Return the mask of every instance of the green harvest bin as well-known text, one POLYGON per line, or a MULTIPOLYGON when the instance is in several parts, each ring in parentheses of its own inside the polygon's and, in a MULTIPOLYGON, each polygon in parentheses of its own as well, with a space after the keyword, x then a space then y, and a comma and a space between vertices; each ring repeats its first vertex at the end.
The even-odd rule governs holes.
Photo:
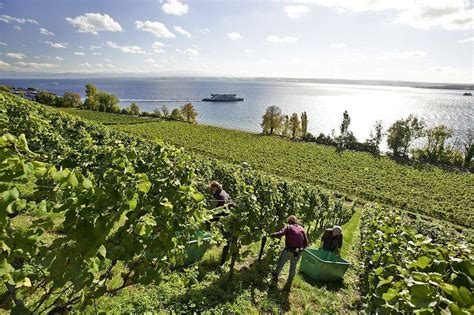
POLYGON ((305 249, 302 254, 302 258, 300 268, 300 270, 314 280, 328 282, 337 281, 343 278, 346 271, 351 264, 347 261, 328 251, 313 249, 305 249))
POLYGON ((188 242, 186 247, 186 251, 187 257, 184 262, 183 266, 189 265, 201 260, 208 248, 210 247, 211 235, 200 230, 196 230, 195 235, 195 239, 188 242), (198 239, 200 239, 200 243, 199 245, 198 239))

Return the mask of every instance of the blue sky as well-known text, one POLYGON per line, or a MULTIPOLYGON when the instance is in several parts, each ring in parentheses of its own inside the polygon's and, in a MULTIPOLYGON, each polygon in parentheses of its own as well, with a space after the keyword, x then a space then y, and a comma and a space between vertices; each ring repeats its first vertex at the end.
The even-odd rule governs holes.
POLYGON ((261 76, 323 78, 377 79, 438 82, 456 82, 473 83, 474 29, 474 13, 472 1, 458 0, 290 0, 286 1, 230 0, 101 0, 18 0, 12 1, 0 0, 0 75, 6 76, 14 71, 27 75, 33 72, 109 74, 116 73, 141 75, 180 74, 234 76, 261 76))

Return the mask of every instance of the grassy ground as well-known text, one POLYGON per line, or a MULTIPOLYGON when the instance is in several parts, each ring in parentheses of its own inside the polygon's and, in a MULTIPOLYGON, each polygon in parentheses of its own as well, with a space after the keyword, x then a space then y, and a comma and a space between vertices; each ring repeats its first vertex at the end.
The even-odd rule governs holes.
MULTIPOLYGON (((358 198, 363 200, 376 201, 383 204, 417 212, 453 222, 465 226, 474 226, 474 213, 468 210, 474 208, 474 176, 470 174, 443 170, 437 167, 421 164, 409 165, 403 164, 386 157, 376 157, 367 153, 350 151, 337 152, 336 148, 312 143, 294 142, 277 137, 271 137, 250 133, 207 126, 168 121, 154 122, 137 124, 142 118, 129 116, 130 123, 117 124, 113 127, 151 139, 160 137, 167 143, 183 147, 189 151, 208 157, 216 158, 232 163, 248 162, 256 168, 268 173, 322 186, 339 192, 350 198, 358 198)), ((104 123, 115 122, 121 115, 70 109, 66 109, 67 112, 104 123)))
MULTIPOLYGON (((250 314, 268 313, 277 314, 285 313, 296 314, 334 313, 341 314, 357 313, 360 299, 358 290, 359 260, 359 231, 358 226, 362 210, 357 209, 351 220, 343 226, 345 240, 342 250, 342 256, 354 264, 347 272, 342 282, 334 283, 322 283, 314 282, 303 274, 298 273, 289 292, 283 288, 288 272, 288 264, 282 271, 277 287, 271 286, 270 274, 275 266, 275 257, 265 256, 261 263, 256 260, 259 247, 257 243, 250 246, 252 253, 251 257, 237 264, 233 279, 229 281, 228 268, 223 272, 219 272, 218 263, 221 247, 215 247, 208 251, 203 261, 194 267, 175 273, 158 286, 143 287, 139 286, 126 289, 116 296, 103 298, 98 301, 98 306, 114 313, 119 312, 168 312, 172 310, 181 313, 201 312, 207 314, 223 313, 250 314)), ((314 241, 312 247, 319 247, 319 241, 314 241)))

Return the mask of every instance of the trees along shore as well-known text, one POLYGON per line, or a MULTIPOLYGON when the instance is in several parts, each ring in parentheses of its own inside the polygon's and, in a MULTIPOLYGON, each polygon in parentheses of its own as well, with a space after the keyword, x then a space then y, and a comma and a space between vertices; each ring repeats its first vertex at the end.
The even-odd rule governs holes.
POLYGON ((299 117, 296 112, 289 115, 283 114, 279 106, 269 106, 262 117, 261 127, 263 135, 276 135, 291 138, 291 140, 303 141, 334 146, 341 150, 349 149, 349 150, 369 152, 375 155, 381 155, 380 146, 384 136, 387 136, 387 145, 390 150, 389 155, 396 159, 409 159, 424 162, 446 165, 473 170, 474 142, 474 129, 468 129, 462 134, 454 137, 453 130, 444 125, 427 128, 423 120, 412 115, 396 121, 384 132, 382 122, 376 121, 368 138, 363 142, 359 142, 349 128, 351 121, 348 111, 344 111, 338 135, 333 130, 329 136, 321 133, 317 137, 308 132, 308 120, 307 113, 303 112, 299 117), (418 140, 424 140, 425 145, 415 148, 413 144, 418 140))

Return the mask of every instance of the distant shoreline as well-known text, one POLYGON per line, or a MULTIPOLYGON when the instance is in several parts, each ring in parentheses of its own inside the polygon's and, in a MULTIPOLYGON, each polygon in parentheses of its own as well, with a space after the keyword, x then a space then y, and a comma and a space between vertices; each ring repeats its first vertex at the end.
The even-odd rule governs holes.
POLYGON ((28 77, 6 77, 0 78, 0 81, 19 80, 83 80, 90 79, 94 80, 101 79, 116 79, 121 80, 125 79, 132 80, 145 80, 149 79, 154 80, 217 80, 240 81, 253 81, 276 82, 305 83, 334 84, 361 85, 378 86, 399 87, 422 88, 432 89, 474 91, 474 84, 460 83, 437 83, 409 81, 387 80, 366 80, 344 79, 318 78, 296 78, 274 77, 230 77, 208 76, 137 76, 133 75, 127 76, 120 75, 114 76, 89 76, 81 74, 74 74, 71 73, 67 74, 56 75, 52 74, 44 74, 40 77, 36 76, 28 77))

